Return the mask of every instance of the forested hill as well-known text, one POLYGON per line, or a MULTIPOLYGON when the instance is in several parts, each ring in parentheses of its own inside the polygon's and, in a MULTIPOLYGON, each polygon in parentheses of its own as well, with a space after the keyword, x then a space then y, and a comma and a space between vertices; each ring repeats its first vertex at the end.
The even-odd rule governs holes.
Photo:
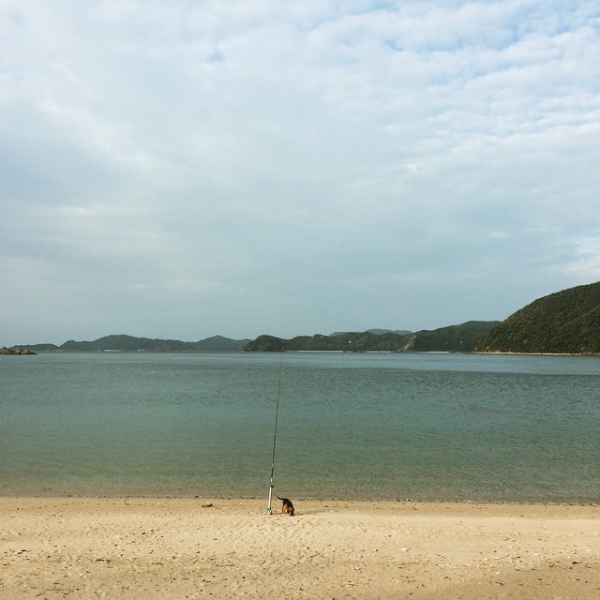
POLYGON ((433 330, 425 330, 414 333, 378 332, 369 331, 363 332, 339 333, 327 335, 300 336, 287 340, 267 335, 260 336, 246 346, 245 351, 262 352, 266 351, 279 352, 282 348, 286 351, 368 352, 470 352, 474 350, 479 340, 496 325, 497 321, 487 322, 471 321, 466 323, 433 330))
POLYGON ((168 339, 155 339, 125 335, 109 335, 93 341, 80 341, 70 340, 59 346, 51 344, 43 344, 14 347, 18 348, 25 348, 39 352, 61 351, 66 352, 240 352, 250 340, 246 339, 238 340, 217 336, 210 337, 196 342, 190 342, 168 339))
POLYGON ((376 329, 358 333, 339 332, 329 335, 300 336, 287 340, 263 334, 254 340, 244 339, 231 339, 220 336, 216 336, 195 342, 188 342, 170 339, 158 339, 120 335, 110 335, 91 341, 80 341, 70 340, 59 346, 52 344, 39 344, 14 346, 13 351, 54 352, 229 352, 254 351, 281 351, 282 347, 287 351, 387 352, 419 352, 428 351, 469 352, 474 350, 478 342, 498 321, 487 322, 471 321, 463 324, 445 327, 434 330, 424 330, 415 333, 401 330, 392 331, 376 329))
POLYGON ((477 351, 484 352, 553 354, 600 354, 600 282, 592 284, 575 287, 543 297, 524 307, 491 330, 477 345, 477 351))

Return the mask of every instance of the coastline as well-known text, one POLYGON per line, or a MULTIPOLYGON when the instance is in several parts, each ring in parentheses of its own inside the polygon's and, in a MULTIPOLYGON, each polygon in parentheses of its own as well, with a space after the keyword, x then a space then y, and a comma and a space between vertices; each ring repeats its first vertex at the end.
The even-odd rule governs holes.
POLYGON ((92 498, 0 497, 1 599, 59 598, 181 598, 270 597, 294 600, 308 598, 408 598, 420 600, 472 600, 484 598, 581 599, 600 597, 600 509, 597 505, 328 501, 295 501, 297 517, 278 515, 279 502, 274 503, 274 515, 265 515, 266 499, 178 498, 92 498))

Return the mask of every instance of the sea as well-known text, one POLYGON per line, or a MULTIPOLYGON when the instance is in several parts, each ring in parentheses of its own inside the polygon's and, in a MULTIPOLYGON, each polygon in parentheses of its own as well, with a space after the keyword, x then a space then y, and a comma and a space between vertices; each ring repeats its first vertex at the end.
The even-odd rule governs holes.
POLYGON ((600 501, 600 357, 492 355, 427 353, 389 354, 281 353, 191 354, 119 353, 43 353, 33 356, 0 356, 0 496, 43 496, 267 498, 272 473, 275 494, 296 499, 385 500, 553 503, 596 503, 600 501))

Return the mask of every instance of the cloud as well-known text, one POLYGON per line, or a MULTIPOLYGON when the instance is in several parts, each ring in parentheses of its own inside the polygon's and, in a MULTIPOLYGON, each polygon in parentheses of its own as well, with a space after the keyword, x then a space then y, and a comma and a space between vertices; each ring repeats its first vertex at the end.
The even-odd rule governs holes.
POLYGON ((171 2, 129 2, 5 2, 0 10, 0 205, 3 214, 0 271, 16 305, 0 321, 8 343, 100 335, 120 331, 133 334, 197 339, 217 333, 241 337, 269 331, 282 334, 388 326, 392 328, 431 328, 473 318, 501 319, 538 296, 596 278, 594 244, 580 245, 597 231, 599 95, 600 10, 596 2, 547 3, 540 0, 413 2, 171 2))

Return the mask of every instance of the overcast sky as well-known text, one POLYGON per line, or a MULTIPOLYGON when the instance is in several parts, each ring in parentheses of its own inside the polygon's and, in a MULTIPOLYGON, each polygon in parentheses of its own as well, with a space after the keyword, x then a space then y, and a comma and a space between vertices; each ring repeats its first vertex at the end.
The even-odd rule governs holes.
POLYGON ((376 328, 421 330, 476 320, 501 320, 541 295, 600 280, 600 0, 413 1, 313 0, 3 0, 0 6, 0 270, 1 285, 0 345, 92 339, 115 333, 196 341, 217 334, 240 339, 266 333, 283 336, 376 328))

